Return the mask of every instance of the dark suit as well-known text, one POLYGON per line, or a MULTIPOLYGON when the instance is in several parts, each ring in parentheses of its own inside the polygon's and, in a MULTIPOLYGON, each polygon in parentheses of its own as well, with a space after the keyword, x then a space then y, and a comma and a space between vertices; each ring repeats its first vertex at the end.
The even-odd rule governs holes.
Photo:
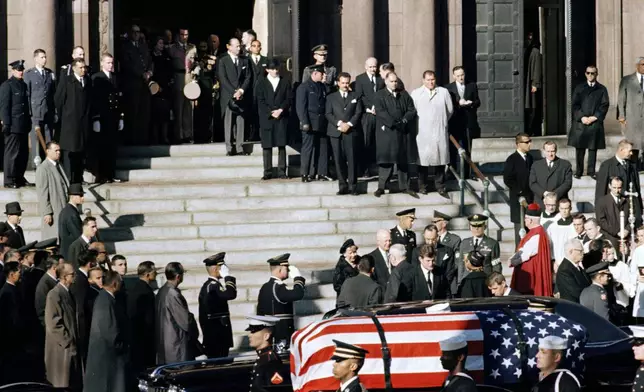
POLYGON ((488 288, 486 283, 487 275, 484 271, 473 271, 464 277, 459 286, 457 296, 459 298, 480 298, 491 297, 492 295, 488 288))
POLYGON ((383 303, 400 302, 404 302, 411 301, 414 289, 415 275, 415 266, 413 266, 409 263, 403 261, 396 266, 392 268, 391 274, 387 282, 384 299, 383 303))
POLYGON ((2 350, 0 350, 0 361, 4 364, 0 370, 0 375, 3 382, 10 382, 25 381, 20 378, 19 374, 25 371, 20 367, 25 365, 25 356, 24 347, 25 343, 29 341, 27 326, 25 322, 25 304, 22 298, 18 287, 10 283, 6 283, 0 290, 0 336, 4 336, 5 340, 2 350))
MULTIPOLYGON (((595 206, 596 217, 603 232, 604 232, 615 238, 619 238, 620 226, 620 211, 624 211, 625 215, 625 224, 630 214, 630 204, 628 198, 622 196, 619 200, 619 204, 617 204, 612 194, 607 194, 599 199, 595 206)), ((633 206, 634 214, 636 218, 635 227, 640 227, 642 219, 641 216, 641 210, 638 204, 634 201, 633 206)))
POLYGON ((44 332, 45 320, 44 322, 46 299, 47 295, 58 283, 57 279, 46 273, 45 273, 37 284, 35 294, 34 303, 36 314, 43 328, 43 340, 44 338, 44 332))
POLYGON ((37 155, 44 159, 44 152, 38 141, 35 130, 35 126, 39 126, 46 143, 54 138, 54 129, 55 111, 54 98, 56 81, 54 72, 50 69, 45 67, 40 71, 35 67, 26 71, 23 77, 27 86, 27 91, 29 99, 32 125, 32 130, 30 139, 31 145, 31 155, 32 161, 37 155))
MULTIPOLYGON (((436 252, 434 262, 435 267, 434 272, 442 274, 450 286, 450 288, 453 283, 455 286, 458 273, 453 250, 449 247, 438 242, 435 246, 436 252)), ((412 250, 412 257, 411 262, 413 266, 420 265, 419 254, 419 247, 412 250)))
POLYGON ((18 79, 13 76, 0 85, 0 120, 3 124, 2 131, 4 138, 4 185, 10 184, 23 185, 25 181, 24 176, 27 166, 29 154, 28 137, 30 130, 30 124, 29 117, 30 109, 27 84, 22 79, 18 79))
MULTIPOLYGON (((58 218, 58 231, 59 235, 60 251, 65 260, 71 260, 69 257, 69 246, 82 235, 82 222, 80 218, 80 214, 77 207, 69 203, 65 205, 58 218)), ((76 260, 72 261, 76 263, 76 260)))
POLYGON ((433 269, 431 272, 433 280, 431 293, 429 289, 428 277, 422 269, 420 264, 416 264, 414 267, 414 283, 412 293, 412 300, 429 300, 446 299, 451 298, 449 283, 443 272, 438 268, 433 269))
POLYGON ((562 198, 568 198, 568 193, 572 187, 572 166, 567 160, 556 157, 552 163, 552 168, 548 168, 546 159, 535 161, 530 170, 529 183, 530 188, 534 194, 534 201, 539 204, 542 209, 544 208, 543 199, 544 191, 555 192, 558 200, 562 198))
POLYGON ((138 278, 124 278, 124 286, 127 293, 126 302, 128 316, 131 336, 131 357, 132 365, 135 370, 145 370, 146 367, 154 365, 155 361, 155 347, 154 334, 149 332, 154 330, 155 310, 155 299, 154 292, 148 283, 138 278))
POLYGON ((91 315, 88 314, 86 305, 87 297, 90 287, 87 276, 83 272, 76 268, 74 281, 68 290, 72 295, 76 305, 78 328, 78 353, 84 364, 87 359, 87 351, 89 339, 89 335, 91 324, 87 321, 91 320, 91 315))
POLYGON ((411 263, 413 256, 412 252, 417 246, 416 234, 411 230, 405 230, 405 235, 403 236, 398 229, 398 226, 395 227, 391 229, 390 228, 391 245, 397 244, 401 244, 405 246, 406 250, 406 255, 407 261, 411 263))
POLYGON ((382 288, 368 276, 360 272, 357 276, 348 278, 343 284, 337 300, 337 307, 346 306, 356 308, 374 305, 381 304, 383 300, 383 295, 382 288))
POLYGON ((630 182, 633 182, 633 191, 638 193, 638 195, 635 199, 642 209, 642 194, 640 186, 639 174, 635 164, 630 160, 626 160, 624 165, 620 164, 616 157, 614 156, 601 163, 597 176, 595 195, 595 203, 596 205, 601 197, 609 193, 610 178, 616 176, 622 178, 623 182, 623 186, 622 189, 624 192, 629 190, 630 182))
POLYGON ((389 261, 384 258, 379 248, 377 248, 369 254, 373 258, 375 263, 374 268, 374 272, 371 277, 385 290, 390 276, 390 272, 387 266, 389 265, 389 261))
POLYGON ((78 268, 78 258, 80 254, 84 251, 88 249, 89 245, 81 236, 74 241, 70 246, 68 252, 69 258, 65 260, 73 264, 75 268, 78 268))
POLYGON ((370 80, 370 76, 366 73, 362 73, 356 77, 354 91, 361 101, 364 112, 361 123, 361 127, 363 134, 363 146, 361 164, 361 171, 367 170, 371 165, 375 163, 375 146, 376 118, 375 114, 365 112, 368 109, 374 109, 376 92, 381 89, 385 88, 385 84, 382 78, 377 74, 371 77, 373 81, 370 80))
POLYGON ((148 72, 153 71, 154 64, 147 46, 144 42, 135 42, 128 40, 123 43, 121 54, 120 68, 123 79, 123 96, 125 104, 123 108, 126 114, 125 118, 127 131, 125 133, 130 141, 136 144, 141 144, 145 145, 150 142, 149 131, 149 126, 151 102, 151 96, 148 89, 148 80, 143 76, 148 72))
MULTIPOLYGON (((454 111, 449 120, 449 132, 461 145, 466 150, 469 156, 471 149, 472 139, 480 137, 480 129, 477 118, 477 110, 481 104, 476 83, 465 83, 463 95, 459 94, 458 87, 456 82, 452 82, 446 87, 451 95, 453 101, 454 111), (462 107, 459 103, 460 99, 472 101, 472 105, 462 107)), ((454 145, 450 142, 450 163, 452 167, 456 168, 459 160, 459 155, 457 150, 454 145)), ((465 165, 465 177, 469 177, 469 165, 465 165)))
POLYGON ((322 83, 309 80, 300 84, 296 91, 296 109, 302 134, 301 169, 301 176, 316 175, 328 176, 328 142, 326 134, 325 110, 326 108, 326 90, 322 83))
POLYGON ((287 81, 281 76, 275 91, 270 81, 266 77, 262 77, 256 84, 255 95, 257 101, 261 143, 263 151, 264 175, 270 175, 272 171, 272 147, 278 147, 278 176, 286 175, 286 152, 285 147, 288 141, 288 125, 292 95, 292 91, 287 81), (272 116, 272 110, 282 109, 282 112, 277 119, 272 116))
POLYGON ((252 71, 248 59, 244 57, 237 57, 237 65, 234 64, 233 58, 229 55, 219 59, 217 67, 218 76, 220 83, 220 105, 224 121, 224 128, 226 148, 229 153, 235 151, 240 154, 243 150, 243 144, 245 137, 245 119, 247 116, 246 112, 252 104, 252 71), (232 97, 237 89, 241 89, 245 92, 240 100, 236 100, 232 97), (231 109, 230 104, 234 104, 235 110, 231 109), (235 145, 233 149, 233 141, 235 145), (233 134, 233 127, 235 130, 233 134))
POLYGON ((363 110, 362 104, 357 94, 353 92, 345 92, 346 98, 342 98, 342 92, 338 91, 329 95, 326 100, 327 135, 329 136, 333 153, 339 185, 340 191, 346 190, 355 191, 357 184, 357 156, 359 143, 359 136, 360 122, 363 110), (338 130, 338 122, 351 123, 350 129, 345 133, 338 130))
POLYGON ((579 300, 582 290, 591 284, 591 280, 583 269, 575 267, 568 259, 564 259, 557 270, 556 279, 556 285, 559 290, 560 298, 579 303, 579 300))
MULTIPOLYGON (((120 102, 120 90, 117 75, 111 72, 109 77, 102 71, 92 75, 93 89, 93 106, 100 123, 100 133, 92 132, 90 139, 92 154, 92 161, 88 163, 92 168, 98 182, 105 180, 110 180, 114 178, 114 174, 116 158, 117 142, 119 138, 118 133, 119 120, 122 118, 122 108, 120 102)), ((130 128, 128 133, 147 132, 137 128, 130 128)), ((146 90, 145 94, 148 95, 145 99, 149 101, 149 94, 146 90)), ((132 120, 131 124, 142 120, 132 120)), ((130 107, 131 111, 137 110, 130 107)))
POLYGON ((513 152, 505 161, 503 172, 503 177, 505 185, 509 188, 509 201, 511 216, 511 220, 515 225, 515 246, 520 242, 519 231, 523 225, 521 218, 521 206, 519 202, 520 197, 524 197, 529 205, 534 200, 534 196, 530 186, 529 181, 530 173, 533 162, 533 158, 529 153, 525 154, 525 160, 518 151, 513 152))
POLYGON ((193 128, 192 103, 184 95, 183 90, 185 86, 186 66, 186 53, 189 48, 187 44, 183 45, 177 42, 172 44, 167 50, 168 55, 172 72, 173 83, 171 84, 174 120, 173 142, 177 142, 192 139, 194 135, 193 128))
POLYGON ((10 232, 7 239, 6 245, 14 249, 17 249, 21 247, 26 245, 23 229, 17 225, 15 229, 11 227, 8 222, 0 222, 0 233, 10 232))

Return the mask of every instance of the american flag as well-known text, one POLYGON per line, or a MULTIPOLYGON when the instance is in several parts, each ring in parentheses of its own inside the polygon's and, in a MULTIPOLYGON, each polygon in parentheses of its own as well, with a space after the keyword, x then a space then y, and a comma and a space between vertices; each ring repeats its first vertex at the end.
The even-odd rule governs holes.
MULTIPOLYGON (((379 316, 391 354, 391 379, 393 388, 428 388, 441 386, 447 375, 440 362, 441 352, 439 342, 455 335, 464 334, 468 342, 468 355, 466 367, 476 381, 492 385, 503 385, 537 381, 536 357, 539 339, 552 334, 568 339, 568 349, 564 356, 564 365, 579 374, 583 371, 586 331, 584 327, 558 315, 541 311, 525 310, 504 312, 495 310, 407 315, 393 315, 379 316), (519 345, 519 336, 513 316, 523 325, 524 345, 519 345)), ((293 334, 291 341, 290 367, 293 389, 297 392, 305 392, 321 390, 336 390, 340 383, 331 376, 333 363, 330 359, 334 351, 333 339, 357 345, 369 351, 363 367, 359 373, 362 384, 368 389, 385 389, 385 381, 380 339, 375 326, 369 317, 336 317, 313 323, 293 334)))

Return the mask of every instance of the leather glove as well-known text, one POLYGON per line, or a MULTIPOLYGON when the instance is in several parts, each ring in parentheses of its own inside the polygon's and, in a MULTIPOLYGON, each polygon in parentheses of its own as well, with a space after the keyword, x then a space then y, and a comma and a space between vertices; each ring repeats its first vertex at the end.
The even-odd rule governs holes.
POLYGON ((98 121, 94 121, 93 124, 93 131, 96 132, 100 132, 100 122, 98 121))
POLYGON ((220 276, 223 278, 230 276, 230 272, 229 267, 225 264, 223 264, 220 268, 220 276))
POLYGON ((118 131, 122 131, 124 128, 124 123, 123 119, 120 119, 118 125, 118 131))
POLYGON ((302 275, 297 267, 290 265, 289 268, 289 274, 290 274, 292 278, 298 277, 302 277, 302 275))

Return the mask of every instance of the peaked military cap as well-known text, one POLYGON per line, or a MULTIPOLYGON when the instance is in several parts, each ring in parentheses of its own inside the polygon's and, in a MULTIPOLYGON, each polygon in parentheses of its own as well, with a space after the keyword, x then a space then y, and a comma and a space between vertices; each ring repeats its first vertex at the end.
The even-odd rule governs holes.
POLYGON ((288 266, 289 264, 290 253, 287 253, 280 255, 272 258, 266 261, 272 266, 279 266, 277 265, 284 266, 288 266))
POLYGON ((48 250, 46 251, 52 250, 58 247, 57 245, 57 241, 58 239, 54 237, 49 239, 43 240, 35 244, 32 249, 37 250, 48 250))
POLYGON ((271 328, 275 326, 280 320, 279 318, 272 316, 267 316, 254 315, 246 317, 249 319, 249 325, 245 330, 253 333, 267 328, 271 328))
POLYGON ((17 249, 18 252, 25 252, 31 249, 36 245, 38 241, 34 241, 29 243, 17 249))
POLYGON ((416 209, 414 208, 410 208, 412 209, 407 209, 396 213, 396 216, 400 217, 409 216, 415 216, 416 209))
POLYGON ((69 186, 68 195, 73 195, 82 196, 84 195, 84 191, 81 183, 74 183, 69 186))
POLYGON ((206 266, 221 265, 225 263, 224 259, 225 259, 226 252, 221 252, 214 255, 207 258, 207 259, 203 260, 203 262, 206 266))
POLYGON ((531 203, 528 207, 526 213, 527 216, 538 217, 542 216, 541 215, 541 210, 539 205, 535 203, 531 203))
POLYGON ((18 60, 9 64, 12 70, 21 71, 25 70, 24 69, 24 60, 18 60))
POLYGON ((311 73, 316 72, 324 73, 325 71, 325 69, 323 65, 319 64, 317 65, 313 65, 309 66, 309 69, 311 73))
POLYGON ((559 350, 563 350, 567 349, 567 340, 561 337, 552 335, 546 337, 539 340, 539 349, 559 350))
POLYGON ((607 262, 600 262, 586 269, 586 273, 589 275, 594 275, 600 273, 610 273, 609 267, 609 263, 607 262))
POLYGON ((486 215, 480 214, 474 214, 468 217, 468 221, 469 221, 471 226, 476 226, 474 227, 482 226, 487 223, 488 218, 486 215))
POLYGON ((439 342, 439 345, 442 351, 455 351, 467 347, 467 341, 464 335, 460 334, 446 339, 439 342))
POLYGON ((358 346, 336 340, 332 340, 336 346, 335 351, 330 360, 338 361, 342 361, 348 359, 357 359, 364 360, 366 355, 368 351, 358 346))
POLYGON ((327 54, 328 52, 328 45, 324 44, 320 44, 316 46, 314 46, 311 50, 312 52, 318 54, 327 54))
POLYGON ((353 239, 347 239, 342 245, 340 249, 340 254, 344 254, 349 247, 355 246, 355 243, 353 239))
POLYGON ((450 221, 452 218, 451 216, 447 215, 436 210, 435 209, 433 215, 434 221, 439 220, 441 219, 446 221, 450 221))
POLYGON ((21 207, 19 203, 20 202, 10 202, 5 205, 5 214, 8 215, 21 215, 24 211, 21 207))

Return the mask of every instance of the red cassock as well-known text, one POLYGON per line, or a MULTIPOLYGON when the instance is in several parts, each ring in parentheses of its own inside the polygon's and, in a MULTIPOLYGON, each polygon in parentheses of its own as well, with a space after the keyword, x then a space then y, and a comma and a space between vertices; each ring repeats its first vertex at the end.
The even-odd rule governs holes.
POLYGON ((552 268, 549 242, 547 234, 542 226, 537 226, 529 231, 519 244, 519 250, 535 235, 539 235, 538 249, 537 254, 533 256, 527 261, 515 267, 512 277, 511 283, 511 287, 524 295, 547 296, 551 297, 553 295, 552 268))

